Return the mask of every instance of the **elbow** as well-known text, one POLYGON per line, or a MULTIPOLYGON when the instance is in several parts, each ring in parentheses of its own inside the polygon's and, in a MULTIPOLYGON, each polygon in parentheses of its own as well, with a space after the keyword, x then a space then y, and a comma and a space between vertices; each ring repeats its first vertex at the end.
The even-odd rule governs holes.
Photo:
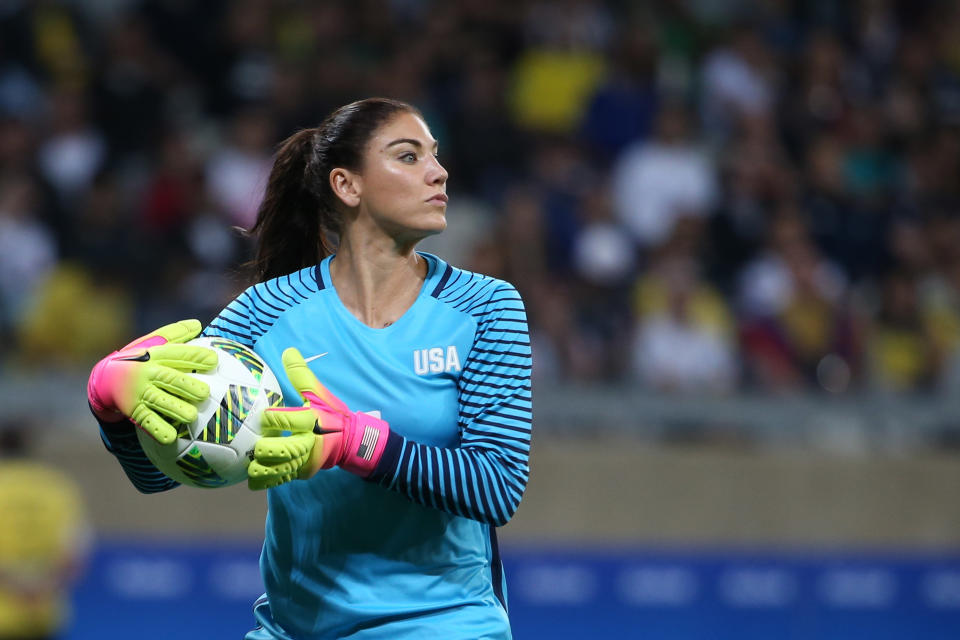
POLYGON ((497 509, 495 513, 490 514, 490 517, 487 519, 487 523, 497 527, 501 527, 509 523, 515 514, 519 505, 519 499, 511 501, 507 504, 503 506, 503 509, 497 509))
POLYGON ((163 489, 155 487, 146 486, 140 485, 135 484, 134 486, 138 493, 145 495, 150 495, 162 492, 163 489))
POLYGON ((170 480, 162 484, 152 484, 134 481, 132 483, 135 489, 141 494, 146 495, 150 495, 165 492, 175 488, 179 486, 179 483, 170 480))
POLYGON ((521 479, 517 479, 517 482, 507 485, 507 494, 503 503, 498 504, 488 523, 498 527, 506 525, 512 519, 516 512, 526 488, 526 475, 521 479))

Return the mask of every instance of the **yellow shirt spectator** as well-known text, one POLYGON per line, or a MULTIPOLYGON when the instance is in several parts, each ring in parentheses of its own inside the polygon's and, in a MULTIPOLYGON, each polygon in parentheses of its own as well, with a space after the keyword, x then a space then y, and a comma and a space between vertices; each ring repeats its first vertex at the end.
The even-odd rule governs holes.
POLYGON ((518 125, 529 130, 556 133, 571 133, 579 123, 589 100, 604 77, 605 67, 602 56, 588 51, 571 51, 532 49, 522 56, 514 69, 510 105, 513 118, 518 125))
POLYGON ((89 540, 82 499, 72 480, 58 471, 34 461, 0 459, 0 509, 4 523, 0 530, 0 638, 26 639, 51 637, 63 628, 68 619, 68 589, 75 577, 89 540))

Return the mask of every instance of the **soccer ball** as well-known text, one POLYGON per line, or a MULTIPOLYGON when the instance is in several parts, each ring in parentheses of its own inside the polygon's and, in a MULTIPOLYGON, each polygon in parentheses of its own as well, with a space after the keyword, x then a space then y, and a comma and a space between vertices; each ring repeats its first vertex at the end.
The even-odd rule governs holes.
POLYGON ((191 423, 175 425, 178 429, 178 438, 169 445, 160 444, 141 429, 137 429, 138 439, 148 459, 165 475, 185 485, 203 488, 217 488, 239 483, 247 478, 247 468, 252 457, 255 444, 260 436, 260 418, 263 408, 283 406, 282 392, 276 377, 259 356, 248 348, 234 341, 219 337, 199 337, 187 343, 216 350, 219 362, 214 370, 190 373, 210 386, 210 394, 198 407, 198 418, 191 423))

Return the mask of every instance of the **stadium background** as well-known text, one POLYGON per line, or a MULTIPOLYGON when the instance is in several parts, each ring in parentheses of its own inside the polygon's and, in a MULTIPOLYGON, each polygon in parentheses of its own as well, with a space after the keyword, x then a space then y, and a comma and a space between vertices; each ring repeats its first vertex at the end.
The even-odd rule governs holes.
POLYGON ((451 175, 448 232, 423 246, 452 262, 513 281, 527 302, 534 350, 535 432, 530 488, 514 521, 501 531, 517 638, 628 637, 665 638, 954 638, 960 634, 960 431, 960 4, 933 0, 666 0, 655 2, 576 0, 366 0, 315 2, 291 0, 6 0, 0 4, 0 418, 36 433, 36 457, 69 472, 83 492, 95 536, 67 638, 237 638, 250 625, 264 499, 241 488, 140 497, 101 447, 82 395, 86 371, 101 354, 161 324, 188 316, 207 321, 242 287, 249 242, 231 228, 250 225, 275 143, 344 102, 370 95, 398 96, 424 110, 451 175))

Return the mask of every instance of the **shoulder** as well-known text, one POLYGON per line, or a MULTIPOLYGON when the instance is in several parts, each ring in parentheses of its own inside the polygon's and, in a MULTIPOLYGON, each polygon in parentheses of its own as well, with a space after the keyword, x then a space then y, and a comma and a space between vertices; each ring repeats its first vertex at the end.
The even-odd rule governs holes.
POLYGON ((236 297, 210 324, 205 330, 203 335, 218 335, 237 340, 246 344, 255 342, 261 336, 287 311, 317 295, 324 288, 317 276, 317 266, 312 266, 289 274, 251 285, 236 297))
POLYGON ((324 288, 316 273, 318 267, 312 266, 298 271, 248 286, 230 305, 243 307, 251 317, 264 318, 277 317, 280 313, 309 299, 324 288))
POLYGON ((459 311, 475 315, 486 314, 499 309, 517 308, 522 311, 523 304, 520 295, 511 283, 495 277, 471 271, 451 265, 436 256, 423 254, 435 263, 434 276, 430 278, 432 290, 431 295, 439 301, 450 306, 459 311))
POLYGON ((324 288, 323 282, 318 276, 319 267, 315 265, 302 269, 298 271, 249 286, 241 295, 251 301, 259 301, 269 306, 275 307, 292 306, 309 298, 324 288))

